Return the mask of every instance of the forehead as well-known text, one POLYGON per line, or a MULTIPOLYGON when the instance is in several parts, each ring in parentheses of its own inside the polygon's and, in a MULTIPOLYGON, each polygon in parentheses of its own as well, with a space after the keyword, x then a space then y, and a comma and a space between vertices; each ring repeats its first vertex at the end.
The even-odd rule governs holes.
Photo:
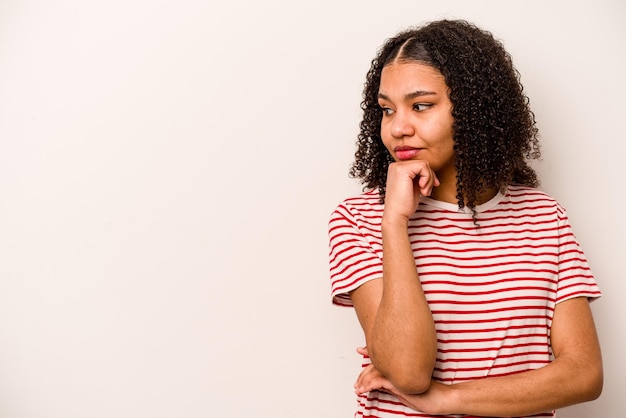
POLYGON ((431 91, 435 93, 447 92, 448 88, 444 77, 439 70, 431 66, 415 62, 395 62, 385 66, 381 73, 381 79, 379 88, 379 92, 388 95, 395 93, 402 94, 415 91, 431 91))

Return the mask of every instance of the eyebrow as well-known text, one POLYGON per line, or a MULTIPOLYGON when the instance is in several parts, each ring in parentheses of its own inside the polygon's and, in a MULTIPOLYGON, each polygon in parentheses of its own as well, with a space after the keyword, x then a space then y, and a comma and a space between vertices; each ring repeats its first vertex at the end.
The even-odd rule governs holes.
MULTIPOLYGON (((418 90, 418 91, 413 92, 409 93, 404 96, 405 100, 410 100, 425 96, 434 95, 438 94, 435 92, 418 90)), ((382 93, 378 93, 378 98, 379 98, 390 101, 392 100, 389 97, 382 93)))

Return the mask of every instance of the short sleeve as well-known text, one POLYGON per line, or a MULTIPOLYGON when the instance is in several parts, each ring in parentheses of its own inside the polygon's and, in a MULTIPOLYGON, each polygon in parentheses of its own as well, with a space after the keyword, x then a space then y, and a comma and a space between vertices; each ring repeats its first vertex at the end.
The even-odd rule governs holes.
POLYGON ((329 242, 329 266, 330 272, 332 304, 349 307, 353 306, 349 293, 368 281, 382 277, 382 239, 379 240, 380 232, 380 223, 373 219, 368 219, 350 208, 344 204, 340 204, 331 215, 328 226, 329 242))
POLYGON ((559 279, 556 297, 556 304, 577 297, 586 297, 592 300, 601 297, 601 291, 595 279, 584 253, 575 236, 567 216, 566 210, 562 206, 557 205, 559 241, 559 279))

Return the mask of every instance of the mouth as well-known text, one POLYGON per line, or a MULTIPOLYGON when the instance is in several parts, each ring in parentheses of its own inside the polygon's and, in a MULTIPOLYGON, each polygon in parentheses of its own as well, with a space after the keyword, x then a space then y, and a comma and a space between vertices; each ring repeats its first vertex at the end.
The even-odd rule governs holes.
POLYGON ((399 160, 408 160, 413 158, 418 155, 421 150, 420 148, 417 148, 405 146, 400 146, 393 149, 396 155, 399 160))

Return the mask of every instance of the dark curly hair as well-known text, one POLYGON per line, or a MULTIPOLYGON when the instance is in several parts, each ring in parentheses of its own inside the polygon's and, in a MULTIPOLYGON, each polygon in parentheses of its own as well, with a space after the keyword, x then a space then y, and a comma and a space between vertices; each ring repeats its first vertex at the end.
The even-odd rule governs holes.
POLYGON ((449 88, 449 96, 452 106, 454 147, 457 176, 457 197, 459 208, 468 207, 474 212, 481 192, 490 187, 503 191, 509 183, 537 187, 539 182, 536 174, 527 161, 541 157, 535 118, 521 84, 519 72, 514 68, 510 55, 493 35, 464 20, 439 20, 421 27, 408 29, 387 40, 379 50, 368 71, 361 104, 363 113, 354 161, 350 169, 350 177, 359 179, 369 189, 379 188, 383 203, 388 166, 394 160, 383 144, 380 131, 382 114, 377 97, 383 68, 393 62, 417 62, 433 67, 442 73, 449 88))

